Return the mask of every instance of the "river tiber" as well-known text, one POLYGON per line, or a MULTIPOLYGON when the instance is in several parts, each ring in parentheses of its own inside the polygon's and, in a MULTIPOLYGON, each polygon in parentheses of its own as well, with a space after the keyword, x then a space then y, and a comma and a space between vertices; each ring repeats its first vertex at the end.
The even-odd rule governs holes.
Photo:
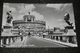
POLYGON ((72 3, 65 3, 57 4, 59 3, 55 4, 57 3, 53 4, 55 3, 51 4, 35 4, 19 3, 20 4, 14 3, 4 3, 3 6, 3 11, 2 24, 0 43, 0 47, 18 47, 16 48, 21 47, 27 47, 25 48, 30 47, 77 47, 77 39, 76 30, 74 16, 73 8, 72 5, 73 7, 72 3))

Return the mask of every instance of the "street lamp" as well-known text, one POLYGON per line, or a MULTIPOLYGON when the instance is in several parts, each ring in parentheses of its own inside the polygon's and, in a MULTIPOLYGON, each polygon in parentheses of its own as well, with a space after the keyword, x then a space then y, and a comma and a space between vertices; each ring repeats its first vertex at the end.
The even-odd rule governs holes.
POLYGON ((49 33, 49 25, 48 27, 48 35, 49 33))

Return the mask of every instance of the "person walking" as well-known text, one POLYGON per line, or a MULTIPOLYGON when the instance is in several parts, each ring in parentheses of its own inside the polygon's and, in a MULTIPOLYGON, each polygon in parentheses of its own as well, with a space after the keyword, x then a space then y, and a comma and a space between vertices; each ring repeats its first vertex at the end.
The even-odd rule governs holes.
POLYGON ((30 31, 28 34, 29 38, 31 34, 30 35, 30 31))
POLYGON ((22 42, 23 39, 23 34, 21 30, 19 30, 19 34, 22 42))

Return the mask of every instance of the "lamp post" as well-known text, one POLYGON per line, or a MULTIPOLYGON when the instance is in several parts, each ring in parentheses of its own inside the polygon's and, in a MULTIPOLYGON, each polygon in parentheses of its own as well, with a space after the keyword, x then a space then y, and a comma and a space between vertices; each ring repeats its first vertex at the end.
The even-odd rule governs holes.
POLYGON ((49 25, 48 27, 48 35, 49 33, 49 25))

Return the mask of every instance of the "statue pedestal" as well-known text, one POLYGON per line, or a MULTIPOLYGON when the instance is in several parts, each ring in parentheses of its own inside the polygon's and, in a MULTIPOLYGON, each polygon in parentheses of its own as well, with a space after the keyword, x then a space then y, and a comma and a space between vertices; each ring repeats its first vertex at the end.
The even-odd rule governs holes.
POLYGON ((64 33, 65 35, 70 36, 76 36, 76 34, 73 29, 67 29, 67 33, 64 33))
POLYGON ((76 34, 73 29, 75 27, 71 26, 67 26, 65 27, 66 33, 66 35, 76 35, 76 34))
POLYGON ((66 26, 65 28, 66 32, 63 34, 67 39, 69 43, 77 43, 76 37, 76 33, 74 31, 73 26, 66 26))
POLYGON ((11 36, 12 35, 11 30, 12 26, 6 26, 8 25, 2 27, 5 29, 3 29, 2 36, 11 36))
POLYGON ((6 45, 10 45, 10 36, 14 36, 13 35, 11 32, 11 30, 12 26, 8 26, 7 25, 3 26, 3 31, 1 35, 3 37, 2 40, 2 44, 4 48, 6 45))
POLYGON ((73 26, 66 26, 65 29, 73 29, 75 27, 73 26))

